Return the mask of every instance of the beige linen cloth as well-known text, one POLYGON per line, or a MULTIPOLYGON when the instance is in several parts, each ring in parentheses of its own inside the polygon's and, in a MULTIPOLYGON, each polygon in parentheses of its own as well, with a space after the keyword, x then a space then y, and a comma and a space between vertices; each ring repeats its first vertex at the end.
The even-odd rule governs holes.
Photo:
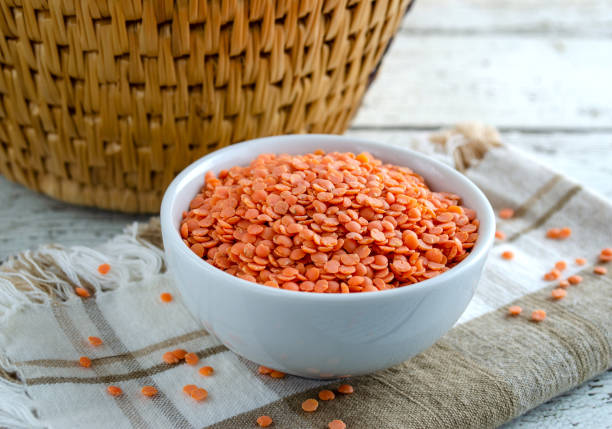
POLYGON ((349 428, 493 428, 611 367, 612 356, 612 276, 591 274, 600 249, 612 245, 612 205, 561 175, 547 169, 509 147, 498 144, 497 132, 486 127, 464 126, 409 145, 454 163, 484 191, 496 209, 514 207, 515 218, 498 222, 508 239, 496 243, 473 301, 454 328, 429 349, 397 367, 349 380, 356 392, 321 404, 315 413, 303 413, 300 404, 323 388, 335 389, 340 382, 308 380, 290 376, 279 380, 257 374, 257 365, 231 353, 189 315, 164 268, 158 221, 132 226, 125 233, 95 248, 47 246, 18 255, 4 264, 0 278, 0 427, 99 428, 255 428, 258 415, 271 415, 277 428, 326 428, 329 421, 341 418, 349 428), (570 262, 564 275, 579 273, 585 280, 577 286, 569 286, 567 298, 555 303, 549 298, 552 285, 541 278, 560 258, 570 262), (161 354, 177 347, 198 353, 201 360, 198 367, 164 364, 161 354), (209 398, 200 404, 183 394, 182 386, 191 382, 209 390, 209 398), (547 227, 571 226, 572 237, 561 242, 544 238, 547 227), (545 309, 549 317, 539 325, 527 320, 532 309, 545 309), (154 384, 160 391, 154 399, 141 396, 140 387, 154 384), (522 305, 525 313, 516 319, 505 316, 510 304, 522 305), (76 297, 72 291, 75 286, 87 287, 94 296, 88 300, 76 297), (105 392, 110 383, 122 387, 124 395, 114 398, 105 392), (212 377, 199 376, 197 368, 205 363, 216 370, 212 377), (81 368, 76 361, 82 354, 93 359, 90 369, 81 368), (86 337, 94 335, 105 340, 103 346, 90 347, 86 337), (104 277, 95 270, 100 263, 109 262, 112 270, 104 277), (168 291, 177 297, 172 303, 161 303, 159 293, 168 291), (511 262, 501 259, 500 252, 509 249, 517 255, 511 262), (586 257, 589 263, 581 268, 572 262, 575 257, 586 257))

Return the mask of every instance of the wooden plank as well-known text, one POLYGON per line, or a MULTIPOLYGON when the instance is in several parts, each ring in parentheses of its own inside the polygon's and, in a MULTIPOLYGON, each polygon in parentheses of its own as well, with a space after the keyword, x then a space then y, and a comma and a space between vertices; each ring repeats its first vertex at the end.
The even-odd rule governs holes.
POLYGON ((551 0, 543 3, 539 0, 516 0, 502 1, 480 0, 416 0, 409 15, 403 22, 402 31, 411 34, 475 34, 498 33, 527 34, 561 34, 567 36, 593 36, 608 37, 612 36, 612 2, 604 0, 551 0))
POLYGON ((10 182, 0 175, 0 261, 9 256, 22 250, 34 248, 42 244, 51 243, 91 246, 104 242, 122 231, 125 226, 134 221, 145 221, 149 216, 137 216, 88 208, 80 207, 57 201, 32 191, 20 185, 10 182))
POLYGON ((612 85, 607 84, 612 74, 612 39, 560 38, 526 36, 493 35, 486 37, 463 35, 440 35, 418 36, 398 34, 384 61, 378 77, 368 92, 353 125, 359 127, 393 126, 398 127, 434 127, 451 124, 461 121, 478 119, 501 127, 520 130, 537 129, 549 130, 598 128, 612 131, 612 85))

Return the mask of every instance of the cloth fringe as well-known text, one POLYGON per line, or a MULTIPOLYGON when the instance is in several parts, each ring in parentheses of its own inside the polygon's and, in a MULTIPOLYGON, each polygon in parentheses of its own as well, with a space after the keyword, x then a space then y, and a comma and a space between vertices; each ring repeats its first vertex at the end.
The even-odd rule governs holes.
POLYGON ((74 287, 82 287, 88 290, 92 295, 138 283, 165 270, 162 251, 155 241, 159 242, 159 220, 155 218, 146 224, 132 224, 125 229, 123 234, 118 235, 95 249, 82 246, 65 247, 56 245, 44 245, 33 251, 25 251, 10 258, 0 267, 0 323, 23 306, 38 304, 47 305, 54 300, 65 301, 72 299, 79 299, 74 292, 74 287), (100 274, 97 269, 102 263, 108 263, 111 267, 111 271, 105 275, 100 274))
POLYGON ((457 125, 450 129, 446 129, 430 135, 429 141, 440 145, 443 151, 451 158, 455 168, 462 172, 475 165, 478 161, 482 159, 489 150, 494 147, 501 146, 501 138, 496 128, 479 122, 464 122, 457 125))
POLYGON ((27 393, 25 384, 21 380, 18 370, 10 363, 6 357, 0 354, 0 428, 13 428, 17 429, 44 428, 43 424, 38 418, 35 411, 34 402, 27 393))

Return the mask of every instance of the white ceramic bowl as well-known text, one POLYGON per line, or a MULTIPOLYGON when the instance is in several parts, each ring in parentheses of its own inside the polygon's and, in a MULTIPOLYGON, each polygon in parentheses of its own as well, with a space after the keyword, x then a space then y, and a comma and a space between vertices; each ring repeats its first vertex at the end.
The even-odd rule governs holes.
POLYGON ((329 378, 368 373, 395 365, 426 349, 450 329, 466 308, 474 293, 494 238, 495 220, 491 206, 482 192, 467 178, 451 168, 421 154, 399 147, 332 135, 291 135, 257 139, 218 150, 196 161, 177 176, 166 191, 161 208, 161 224, 168 267, 187 306, 194 315, 232 351, 258 364, 296 375, 313 378, 329 378), (475 210, 480 221, 479 237, 469 256, 454 268, 436 277, 410 286, 379 292, 347 294, 317 294, 276 289, 245 281, 221 271, 199 258, 183 243, 179 233, 180 217, 203 184, 207 170, 217 171, 237 165, 248 165, 259 153, 279 153, 302 154, 317 150, 361 153, 365 151, 384 161, 410 168, 424 177, 431 189, 452 192, 461 196, 465 205, 475 210))

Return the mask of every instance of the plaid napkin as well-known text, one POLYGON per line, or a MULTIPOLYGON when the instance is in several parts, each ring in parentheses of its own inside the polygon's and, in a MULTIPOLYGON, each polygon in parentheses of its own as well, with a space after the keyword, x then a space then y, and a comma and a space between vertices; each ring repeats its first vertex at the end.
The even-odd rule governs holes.
POLYGON ((349 428, 466 428, 495 427, 609 368, 612 360, 612 276, 591 274, 601 248, 612 245, 612 204, 508 147, 497 144, 498 136, 489 128, 462 127, 412 145, 456 164, 485 192, 496 209, 512 206, 517 214, 510 220, 499 220, 499 227, 509 237, 495 245, 474 299, 455 327, 431 348, 397 367, 349 380, 356 392, 321 404, 315 413, 303 413, 299 404, 323 388, 335 389, 340 382, 308 380, 289 376, 281 380, 257 374, 257 365, 231 353, 189 315, 165 270, 158 221, 129 227, 125 233, 96 248, 45 246, 36 251, 20 253, 3 265, 0 275, 0 427, 99 428, 255 428, 258 415, 269 414, 278 428, 325 428, 332 419, 342 419, 349 428), (549 299, 553 285, 541 278, 560 259, 570 262, 564 275, 581 274, 585 281, 568 289, 568 297, 556 303, 549 299), (199 355, 200 366, 169 365, 161 360, 163 352, 180 347, 199 355), (194 384, 208 389, 209 399, 199 404, 181 392, 184 384, 194 384), (559 242, 544 238, 548 227, 571 226, 572 237, 559 242), (539 325, 527 320, 532 309, 545 309, 549 317, 539 325), (505 315, 510 304, 522 305, 526 314, 512 319, 505 315), (155 385, 160 393, 151 399, 140 395, 142 385, 155 385), (89 289, 94 297, 81 300, 72 291, 77 285, 89 289), (106 393, 107 385, 119 385, 125 394, 115 398, 106 393), (211 377, 202 377, 196 369, 202 365, 211 365, 215 371, 211 377), (92 358, 91 368, 81 368, 77 362, 80 355, 92 358), (112 269, 105 277, 96 271, 99 264, 108 262, 112 269), (95 348, 88 343, 87 336, 99 336, 105 343, 95 348), (163 304, 158 297, 163 292, 173 293, 176 300, 163 304), (516 256, 511 262, 499 257, 503 250, 512 250, 516 256), (574 257, 586 257, 589 263, 581 268, 573 263, 574 257))

